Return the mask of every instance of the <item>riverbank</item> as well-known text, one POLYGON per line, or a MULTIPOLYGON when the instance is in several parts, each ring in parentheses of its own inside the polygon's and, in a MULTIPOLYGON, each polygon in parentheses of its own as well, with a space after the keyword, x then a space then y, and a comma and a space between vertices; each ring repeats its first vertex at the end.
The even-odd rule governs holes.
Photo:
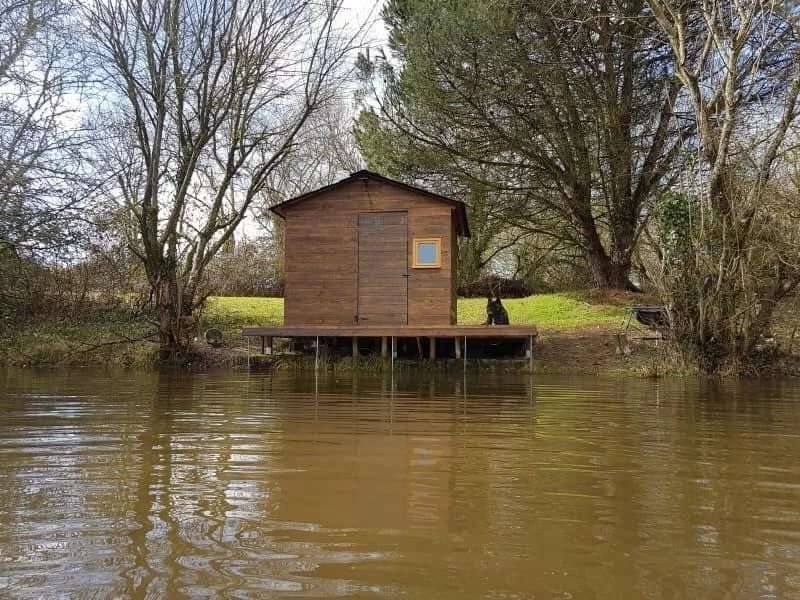
MULTIPOLYGON (((626 317, 626 307, 647 302, 642 296, 618 292, 576 291, 556 294, 545 294, 504 301, 512 323, 536 325, 541 333, 535 350, 534 371, 539 372, 652 376, 675 370, 666 367, 664 354, 656 341, 633 343, 621 350, 617 340, 617 334, 626 317)), ((153 326, 144 318, 123 307, 99 309, 77 317, 63 317, 6 325, 0 336, 0 363, 19 366, 80 366, 101 365, 148 369, 156 367, 159 349, 153 338, 153 326)), ((278 298, 211 297, 200 317, 200 333, 214 327, 222 332, 224 343, 216 349, 198 338, 192 369, 239 368, 247 364, 247 342, 240 334, 243 326, 281 324, 283 320, 283 300, 278 298)), ((464 324, 479 324, 485 319, 485 299, 477 298, 458 300, 458 321, 464 324)), ((485 361, 473 365, 495 370, 519 370, 528 366, 522 361, 485 361)), ((346 370, 354 367, 348 359, 336 362, 336 368, 346 370)), ((283 362, 286 368, 298 364, 295 360, 283 362)), ((445 362, 436 368, 448 368, 445 362)))

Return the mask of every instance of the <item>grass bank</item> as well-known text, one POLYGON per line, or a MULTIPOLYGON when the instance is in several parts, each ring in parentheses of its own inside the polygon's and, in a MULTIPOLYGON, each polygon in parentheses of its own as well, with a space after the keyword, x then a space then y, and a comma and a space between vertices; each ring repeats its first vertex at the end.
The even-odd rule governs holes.
MULTIPOLYGON (((504 301, 512 323, 536 325, 541 332, 540 347, 537 353, 537 369, 547 371, 562 370, 592 372, 625 368, 630 361, 616 356, 613 332, 623 322, 626 305, 642 302, 642 298, 623 293, 612 294, 584 291, 546 294, 504 301)), ((157 344, 146 336, 154 331, 152 325, 122 308, 68 318, 47 319, 7 325, 0 335, 0 362, 25 366, 51 364, 74 365, 105 364, 144 368, 156 365, 157 344)), ((283 299, 277 298, 210 297, 201 317, 200 332, 212 327, 222 330, 225 342, 221 349, 213 349, 198 340, 198 360, 203 364, 230 366, 240 363, 247 343, 240 335, 241 328, 248 325, 282 324, 283 318, 283 299)), ((485 298, 458 300, 458 323, 479 324, 485 320, 485 298)))
MULTIPOLYGON (((535 325, 542 331, 563 331, 590 328, 619 326, 625 314, 624 308, 636 300, 627 294, 601 294, 593 292, 581 291, 553 294, 544 294, 518 299, 507 299, 503 301, 513 324, 535 325)), ((283 299, 277 298, 211 297, 204 312, 204 324, 220 328, 226 334, 226 338, 237 336, 240 329, 248 325, 280 325, 283 321, 283 299)), ((458 322, 462 324, 482 324, 486 318, 486 300, 481 298, 459 298, 458 303, 458 322)))

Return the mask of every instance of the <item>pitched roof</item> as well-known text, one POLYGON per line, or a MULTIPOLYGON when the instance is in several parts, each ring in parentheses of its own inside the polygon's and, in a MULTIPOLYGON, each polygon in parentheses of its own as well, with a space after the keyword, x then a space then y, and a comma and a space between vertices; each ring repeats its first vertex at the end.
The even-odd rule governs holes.
POLYGON ((465 205, 462 201, 457 200, 440 195, 418 187, 412 186, 396 180, 391 179, 367 170, 360 170, 337 182, 309 192, 285 201, 270 208, 270 210, 285 219, 285 209, 296 204, 349 183, 357 181, 367 181, 371 180, 395 186, 453 206, 455 210, 458 228, 458 234, 463 237, 470 237, 465 205))

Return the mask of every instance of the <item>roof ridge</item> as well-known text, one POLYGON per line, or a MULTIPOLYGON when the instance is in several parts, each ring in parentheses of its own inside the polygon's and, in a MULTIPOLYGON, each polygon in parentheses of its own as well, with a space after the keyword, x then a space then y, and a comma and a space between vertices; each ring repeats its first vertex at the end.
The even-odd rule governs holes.
POLYGON ((397 186, 455 206, 461 231, 462 237, 471 237, 467 220, 465 205, 463 201, 455 199, 409 184, 387 177, 367 169, 362 169, 352 173, 347 177, 323 187, 302 194, 270 207, 270 211, 285 219, 284 209, 289 206, 333 189, 344 184, 363 179, 371 179, 397 186))

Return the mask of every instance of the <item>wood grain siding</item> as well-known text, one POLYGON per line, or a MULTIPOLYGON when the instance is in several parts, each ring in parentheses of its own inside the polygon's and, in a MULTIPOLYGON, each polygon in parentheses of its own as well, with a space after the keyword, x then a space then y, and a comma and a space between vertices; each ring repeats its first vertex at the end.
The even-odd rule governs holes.
POLYGON ((354 210, 347 210, 358 200, 344 189, 316 197, 292 207, 287 211, 285 241, 286 274, 284 320, 287 325, 312 324, 351 324, 355 323, 357 278, 356 261, 356 245, 357 231, 356 214, 354 210))
POLYGON ((450 245, 451 251, 451 284, 450 299, 451 303, 450 310, 450 324, 457 324, 457 287, 459 264, 458 237, 457 232, 457 225, 455 219, 451 219, 451 241, 450 245))
MULTIPOLYGON (((451 317, 452 307, 452 279, 451 268, 452 264, 451 231, 452 213, 450 207, 441 205, 431 205, 419 207, 409 211, 409 235, 410 239, 438 237, 442 239, 441 250, 441 269, 411 269, 409 281, 409 325, 437 325, 451 324, 455 322, 451 317)), ((413 245, 409 244, 412 252, 413 245)))
POLYGON ((407 337, 460 337, 491 339, 535 337, 539 334, 535 326, 451 325, 429 326, 401 326, 323 325, 319 326, 301 325, 293 326, 247 327, 242 330, 243 336, 260 337, 313 337, 318 335, 322 337, 407 337))
MULTIPOLYGON (((405 211, 408 216, 407 230, 408 264, 412 264, 413 238, 442 238, 442 264, 440 269, 408 269, 408 325, 450 325, 455 323, 454 268, 455 236, 453 207, 424 195, 389 184, 371 181, 354 181, 286 207, 286 269, 285 324, 290 325, 353 325, 356 321, 359 289, 358 232, 359 214, 374 212, 405 211)), ((395 309, 387 298, 384 313, 394 315, 395 309)))
POLYGON ((408 214, 404 211, 378 212, 360 212, 358 219, 358 323, 366 325, 407 325, 408 302, 407 261, 408 214))

